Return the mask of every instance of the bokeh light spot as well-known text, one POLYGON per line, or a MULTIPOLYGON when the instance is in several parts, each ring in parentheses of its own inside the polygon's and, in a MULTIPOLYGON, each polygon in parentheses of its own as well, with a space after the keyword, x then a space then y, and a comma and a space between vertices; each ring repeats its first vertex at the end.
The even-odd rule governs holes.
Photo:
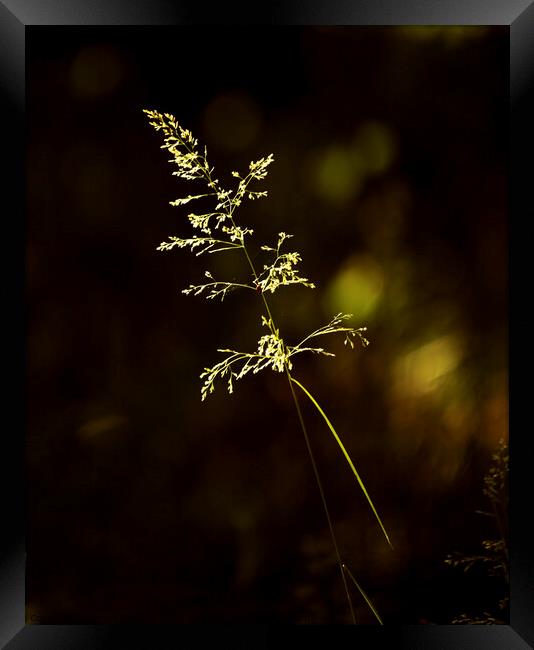
POLYGON ((421 396, 434 392, 441 387, 443 379, 457 367, 463 355, 459 339, 455 335, 450 334, 435 339, 404 355, 396 362, 394 371, 396 387, 402 394, 421 396))
POLYGON ((109 45, 99 44, 84 48, 79 52, 71 64, 70 73, 70 81, 73 94, 83 98, 88 98, 111 93, 118 86, 124 75, 124 64, 118 51, 109 45))
POLYGON ((356 132, 353 142, 353 156, 356 156, 357 160, 363 160, 368 173, 371 174, 379 174, 385 172, 391 165, 395 157, 397 146, 395 137, 391 129, 384 124, 376 121, 368 121, 361 125, 356 132))
POLYGON ((363 159, 347 148, 339 146, 333 146, 317 156, 314 166, 315 190, 321 198, 334 202, 344 202, 352 198, 359 193, 365 179, 365 165, 363 159))
POLYGON ((382 295, 384 282, 382 270, 373 258, 366 256, 353 256, 348 261, 336 275, 326 291, 326 300, 328 311, 334 313, 340 312, 353 314, 358 318, 366 318, 374 312, 382 295))

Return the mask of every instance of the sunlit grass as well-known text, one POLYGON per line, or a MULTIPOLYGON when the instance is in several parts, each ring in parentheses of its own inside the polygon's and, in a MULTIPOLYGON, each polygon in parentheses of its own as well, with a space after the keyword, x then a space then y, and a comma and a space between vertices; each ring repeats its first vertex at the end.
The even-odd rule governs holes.
MULTIPOLYGON (((315 289, 315 284, 299 269, 302 259, 299 252, 287 250, 287 242, 294 236, 281 231, 271 242, 256 247, 263 258, 262 266, 257 262, 258 256, 249 252, 253 229, 236 223, 235 213, 242 203, 267 197, 267 191, 252 189, 256 182, 264 180, 274 159, 273 153, 251 162, 246 172, 231 171, 231 176, 236 180, 233 188, 223 187, 208 159, 206 147, 201 148, 192 133, 180 125, 173 115, 145 109, 152 126, 164 136, 163 148, 167 150, 176 169, 173 174, 187 181, 201 181, 206 187, 201 191, 170 202, 172 206, 179 207, 208 200, 213 204, 210 208, 199 213, 190 212, 186 217, 194 233, 190 236, 173 235, 159 245, 158 250, 189 249, 196 257, 243 254, 250 270, 249 276, 239 280, 215 277, 212 270, 205 270, 202 283, 189 285, 182 293, 205 297, 209 300, 224 299, 235 292, 244 290, 259 297, 265 310, 260 322, 264 329, 255 350, 218 349, 222 359, 202 372, 201 399, 205 400, 214 390, 220 380, 224 380, 230 393, 234 392, 234 384, 248 375, 254 375, 266 369, 279 373, 285 372, 319 489, 352 619, 356 623, 345 572, 349 576, 381 624, 382 620, 343 562, 324 492, 304 420, 293 386, 297 385, 309 398, 322 416, 336 440, 369 504, 390 547, 392 543, 359 474, 334 427, 322 408, 308 390, 291 375, 295 356, 304 353, 325 356, 336 356, 317 344, 317 339, 332 334, 342 334, 345 344, 352 348, 357 340, 364 348, 369 344, 364 335, 365 327, 355 328, 347 323, 353 315, 340 311, 325 325, 307 334, 297 344, 289 345, 282 336, 267 298, 283 287, 297 284, 302 288, 315 289)), ((344 193, 351 181, 348 175, 339 177, 340 163, 351 165, 350 161, 335 156, 326 160, 327 184, 344 193)))

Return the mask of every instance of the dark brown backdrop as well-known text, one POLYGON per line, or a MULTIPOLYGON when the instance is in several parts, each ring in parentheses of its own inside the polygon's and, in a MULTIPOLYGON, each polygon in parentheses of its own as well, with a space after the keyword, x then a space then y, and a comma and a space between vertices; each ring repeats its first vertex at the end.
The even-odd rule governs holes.
MULTIPOLYGON (((284 378, 272 373, 244 379, 230 397, 222 386, 208 402, 200 403, 200 371, 218 359, 217 347, 252 347, 259 336, 260 303, 251 294, 233 294, 221 305, 182 295, 179 290, 202 277, 207 262, 182 252, 160 253, 155 248, 167 235, 187 233, 186 212, 167 204, 190 189, 177 181, 140 109, 148 107, 173 113, 205 143, 221 178, 272 151, 276 157, 265 185, 271 196, 243 210, 243 220, 254 227, 259 244, 284 229, 303 256, 302 268, 319 289, 281 289, 271 302, 278 319, 293 342, 340 311, 354 312, 356 325, 368 325, 369 349, 350 352, 333 340, 336 359, 300 358, 295 372, 320 400, 346 443, 393 538, 395 553, 388 550, 343 457, 320 418, 303 404, 344 556, 387 623, 447 623, 461 611, 479 612, 495 605, 499 585, 481 572, 468 576, 444 566, 446 553, 477 551, 481 539, 495 536, 491 522, 474 512, 487 507, 481 482, 499 438, 507 436, 507 192, 508 30, 504 28, 106 28, 30 29, 28 56, 29 133, 27 255, 28 299, 28 479, 27 596, 30 615, 44 623, 179 622, 345 622, 348 614, 309 460, 284 378)), ((211 268, 237 277, 245 268, 224 257, 207 260, 211 268)), ((354 594, 361 623, 373 623, 372 615, 354 594)))

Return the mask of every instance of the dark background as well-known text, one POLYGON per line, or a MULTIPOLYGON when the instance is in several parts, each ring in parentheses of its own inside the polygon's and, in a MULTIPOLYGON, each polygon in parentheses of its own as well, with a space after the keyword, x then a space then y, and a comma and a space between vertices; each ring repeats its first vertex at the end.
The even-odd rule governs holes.
MULTIPOLYGON (((280 229, 296 235, 291 242, 303 255, 302 269, 319 289, 282 288, 271 301, 277 320, 292 343, 342 310, 355 313, 354 325, 368 325, 369 349, 350 351, 332 339, 336 359, 299 357, 294 373, 320 400, 344 440, 393 539, 395 552, 389 550, 342 455, 316 412, 303 405, 344 558, 387 623, 447 623, 462 610, 477 613, 495 606, 499 587, 482 573, 464 574, 443 565, 448 552, 476 553, 482 540, 496 535, 489 521, 474 512, 487 507, 481 483, 499 439, 507 436, 507 208, 508 30, 504 28, 107 28, 29 29, 27 94, 29 113, 27 263, 29 324, 28 343, 28 462, 27 597, 29 618, 43 623, 180 622, 346 622, 349 614, 309 461, 284 377, 271 373, 245 378, 230 397, 222 384, 206 403, 200 403, 200 370, 218 360, 217 347, 253 348, 259 335, 260 301, 248 293, 231 295, 222 305, 180 294, 182 288, 199 280, 206 268, 237 278, 247 270, 232 254, 196 259, 184 251, 156 252, 156 246, 170 234, 187 234, 187 209, 167 205, 193 188, 173 177, 158 135, 147 124, 142 107, 171 112, 205 144, 222 180, 231 183, 229 172, 273 151, 275 160, 264 186, 270 197, 243 207, 241 221, 255 229, 257 243, 271 242, 280 229)), ((374 623, 364 603, 354 594, 359 622, 374 623)))

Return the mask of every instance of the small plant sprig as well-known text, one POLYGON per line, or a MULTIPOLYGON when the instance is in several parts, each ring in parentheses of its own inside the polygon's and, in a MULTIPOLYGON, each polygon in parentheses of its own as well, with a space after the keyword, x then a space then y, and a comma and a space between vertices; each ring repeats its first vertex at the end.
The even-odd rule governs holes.
MULTIPOLYGON (((482 540, 482 551, 476 555, 450 554, 445 558, 445 564, 457 568, 462 568, 465 573, 475 566, 484 566, 489 576, 500 578, 506 587, 509 583, 509 558, 507 541, 506 522, 507 487, 509 456, 508 447, 505 441, 500 439, 497 450, 492 454, 493 463, 484 477, 483 493, 490 501, 493 512, 477 511, 478 514, 494 518, 499 535, 498 539, 482 540)), ((465 623, 474 624, 506 624, 504 621, 487 612, 483 612, 481 615, 473 616, 463 613, 452 620, 453 624, 465 623)), ((507 609, 509 601, 509 597, 506 593, 498 604, 497 609, 503 611, 507 609)))
POLYGON ((237 183, 232 189, 223 188, 208 160, 206 147, 202 148, 189 130, 182 127, 173 115, 145 109, 151 125, 164 136, 162 147, 171 155, 170 161, 176 168, 173 174, 185 180, 204 182, 207 191, 171 201, 172 206, 181 207, 193 201, 211 200, 214 207, 202 213, 188 213, 187 218, 194 234, 186 237, 171 236, 157 248, 161 251, 168 251, 174 248, 187 248, 196 256, 239 250, 245 256, 251 271, 251 277, 241 283, 215 279, 209 270, 204 272, 206 282, 189 286, 182 293, 222 300, 230 293, 242 289, 251 290, 260 295, 265 311, 261 318, 261 326, 268 329, 259 339, 256 350, 246 352, 230 349, 218 349, 225 357, 210 368, 205 368, 200 376, 203 381, 201 392, 202 401, 215 390, 216 382, 225 380, 230 394, 234 391, 234 382, 267 369, 286 374, 321 496, 353 621, 355 617, 346 580, 346 572, 362 595, 363 592, 341 559, 324 492, 295 390, 296 385, 307 396, 321 415, 341 449, 369 504, 388 543, 392 547, 390 539, 371 499, 351 459, 334 427, 315 398, 291 373, 295 355, 307 352, 318 355, 336 356, 322 347, 313 347, 308 343, 316 337, 339 333, 352 349, 356 340, 365 348, 369 343, 364 334, 366 327, 353 328, 346 323, 353 315, 339 313, 327 324, 311 332, 295 345, 287 345, 276 325, 266 295, 286 286, 297 285, 312 289, 316 285, 301 275, 298 267, 302 260, 298 252, 285 250, 286 242, 294 236, 280 231, 275 245, 261 245, 260 249, 268 258, 259 272, 253 263, 248 248, 248 241, 254 229, 236 224, 235 211, 245 201, 253 201, 267 196, 267 191, 251 189, 251 184, 264 180, 274 159, 272 154, 250 163, 247 173, 231 172, 237 183))

